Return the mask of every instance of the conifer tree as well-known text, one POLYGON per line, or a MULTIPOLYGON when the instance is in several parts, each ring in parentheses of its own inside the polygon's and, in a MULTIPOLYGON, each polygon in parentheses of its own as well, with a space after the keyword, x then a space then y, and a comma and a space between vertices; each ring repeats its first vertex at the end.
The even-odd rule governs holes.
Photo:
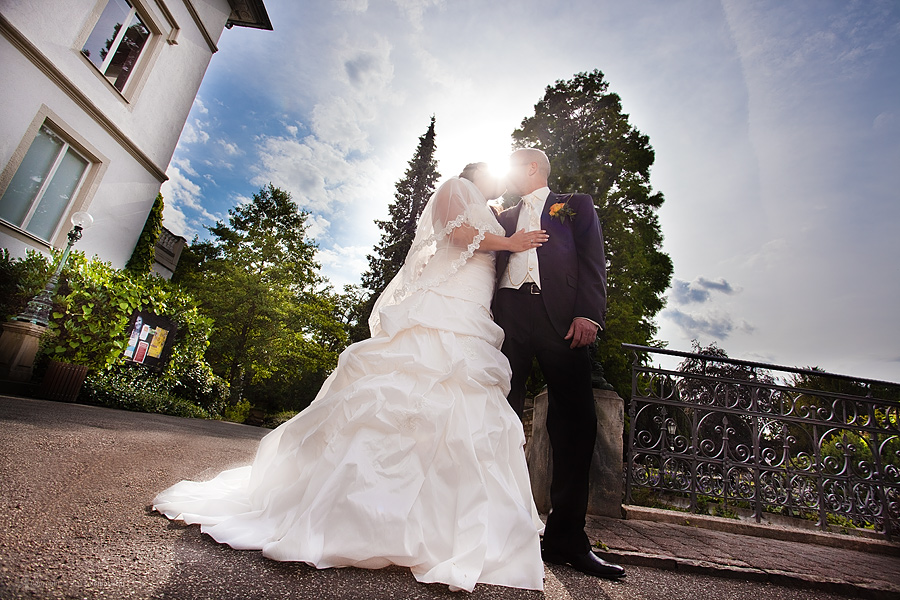
POLYGON ((403 178, 396 185, 395 200, 389 207, 389 219, 375 221, 382 231, 380 240, 374 249, 374 253, 367 256, 369 267, 362 277, 362 287, 367 295, 359 312, 359 318, 351 332, 352 341, 369 338, 368 320, 375 302, 387 285, 399 271, 413 242, 418 221, 428 200, 435 190, 435 186, 440 176, 434 156, 435 150, 435 119, 433 115, 428 129, 419 139, 419 144, 403 178))
POLYGON ((670 283, 673 267, 671 259, 662 249, 662 235, 657 213, 664 200, 663 194, 652 190, 649 173, 656 157, 647 137, 630 124, 617 94, 610 92, 602 71, 594 70, 546 88, 544 96, 535 106, 535 115, 525 119, 512 136, 516 147, 538 147, 547 153, 551 164, 550 188, 558 192, 584 192, 592 195, 604 234, 608 267, 608 311, 605 331, 601 333, 596 355, 604 369, 607 379, 625 399, 631 396, 631 357, 620 348, 623 342, 645 345, 661 345, 654 339, 657 329, 654 319, 665 303, 664 293, 670 283))

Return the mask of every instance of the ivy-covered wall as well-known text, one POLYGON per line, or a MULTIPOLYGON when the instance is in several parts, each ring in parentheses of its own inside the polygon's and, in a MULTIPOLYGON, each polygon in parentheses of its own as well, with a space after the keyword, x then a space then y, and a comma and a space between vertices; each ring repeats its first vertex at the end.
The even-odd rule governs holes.
POLYGON ((125 267, 126 271, 140 275, 149 273, 153 265, 156 245, 162 232, 164 202, 162 194, 158 194, 145 222, 144 227, 131 256, 125 267))

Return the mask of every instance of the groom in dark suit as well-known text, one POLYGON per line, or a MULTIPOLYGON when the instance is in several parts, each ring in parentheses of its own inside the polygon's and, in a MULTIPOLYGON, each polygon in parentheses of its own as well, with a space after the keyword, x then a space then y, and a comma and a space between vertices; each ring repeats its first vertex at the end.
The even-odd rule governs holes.
POLYGON ((551 508, 542 542, 544 562, 569 565, 582 572, 599 577, 616 578, 626 575, 623 567, 603 561, 593 553, 584 530, 589 488, 589 474, 597 428, 591 377, 592 363, 588 348, 604 324, 606 309, 606 265, 602 234, 592 198, 585 194, 555 194, 546 186, 551 167, 547 156, 538 149, 521 149, 512 154, 507 190, 522 197, 520 203, 497 216, 508 236, 519 230, 545 230, 550 239, 536 249, 518 253, 499 252, 497 259, 498 288, 492 305, 495 320, 506 332, 502 350, 512 366, 511 391, 507 399, 520 416, 523 412, 527 379, 536 357, 548 386, 547 428, 552 450, 551 508))

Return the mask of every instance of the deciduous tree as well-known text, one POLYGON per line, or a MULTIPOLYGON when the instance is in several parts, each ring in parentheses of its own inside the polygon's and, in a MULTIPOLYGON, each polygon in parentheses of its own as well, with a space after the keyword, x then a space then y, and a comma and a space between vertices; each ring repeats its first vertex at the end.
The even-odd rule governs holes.
POLYGON ((194 241, 173 279, 186 287, 199 298, 202 310, 216 322, 206 358, 231 385, 233 402, 254 388, 261 396, 250 401, 266 403, 271 408, 303 409, 305 400, 292 397, 299 384, 308 383, 307 387, 317 387, 336 363, 337 353, 346 345, 346 334, 336 314, 334 296, 318 272, 319 266, 315 260, 316 245, 307 235, 307 213, 300 211, 288 192, 269 184, 254 195, 252 201, 229 210, 229 223, 218 222, 208 229, 213 237, 207 242, 194 241))

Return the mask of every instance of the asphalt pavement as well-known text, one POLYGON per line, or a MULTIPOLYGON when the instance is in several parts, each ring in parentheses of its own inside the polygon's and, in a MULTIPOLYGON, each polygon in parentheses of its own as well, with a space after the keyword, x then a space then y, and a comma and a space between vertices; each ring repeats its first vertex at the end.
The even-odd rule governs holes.
MULTIPOLYGON (((150 503, 157 492, 182 479, 207 479, 225 468, 250 463, 265 429, 223 422, 186 419, 0 395, 0 599, 148 598, 159 599, 414 599, 459 597, 444 586, 418 584, 405 568, 371 571, 352 568, 317 570, 304 564, 271 562, 258 552, 232 550, 199 533, 199 528, 173 523, 151 511, 150 503)), ((588 533, 607 559, 626 565, 627 577, 615 582, 588 577, 563 566, 547 565, 544 593, 479 584, 468 597, 475 599, 599 599, 694 600, 896 598, 900 599, 900 544, 885 541, 630 507, 626 519, 589 518, 588 533)))

